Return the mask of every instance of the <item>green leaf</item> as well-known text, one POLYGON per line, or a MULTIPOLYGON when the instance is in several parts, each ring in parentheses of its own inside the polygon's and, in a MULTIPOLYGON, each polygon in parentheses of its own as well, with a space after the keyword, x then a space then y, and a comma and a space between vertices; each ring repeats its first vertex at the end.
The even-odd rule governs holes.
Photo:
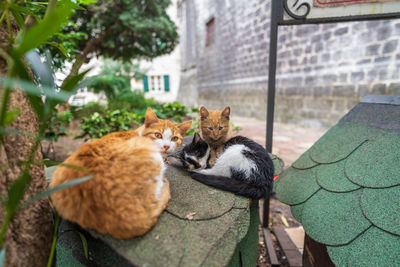
POLYGON ((55 90, 56 86, 54 80, 53 74, 48 65, 43 62, 42 61, 40 56, 38 52, 33 50, 31 51, 27 52, 26 57, 35 75, 40 82, 40 84, 50 88, 55 88, 52 90, 55 90))
POLYGON ((49 196, 53 193, 63 189, 77 185, 87 181, 93 178, 94 176, 95 175, 90 175, 81 178, 75 179, 66 183, 60 185, 48 190, 42 192, 36 195, 27 201, 23 204, 24 208, 28 206, 34 202, 41 199, 49 196))
POLYGON ((24 20, 19 12, 11 8, 10 7, 11 11, 11 12, 17 23, 20 28, 23 28, 25 24, 24 20))
POLYGON ((66 23, 73 10, 76 5, 70 0, 62 0, 58 2, 59 5, 52 11, 47 14, 44 19, 40 21, 28 30, 23 36, 21 42, 17 47, 16 52, 20 56, 44 43, 46 41, 57 32, 58 32, 62 24, 66 23))
POLYGON ((6 248, 2 248, 0 252, 0 267, 3 267, 4 265, 5 260, 5 256, 6 248))
POLYGON ((12 109, 6 112, 5 116, 4 123, 5 126, 13 122, 17 116, 19 116, 21 112, 20 111, 18 108, 14 108, 16 109, 12 109))
POLYGON ((69 56, 65 49, 63 45, 55 42, 45 42, 45 44, 50 45, 56 48, 67 58, 69 58, 69 56))
POLYGON ((79 235, 81 239, 84 252, 85 258, 88 259, 88 246, 86 237, 80 232, 78 231, 76 231, 79 235))
POLYGON ((17 5, 13 3, 9 3, 9 8, 14 11, 21 13, 25 13, 26 15, 30 15, 34 17, 36 20, 37 21, 39 20, 38 16, 35 13, 28 9, 19 5, 17 5))
MULTIPOLYGON (((42 161, 47 167, 58 166, 63 166, 65 167, 74 169, 80 171, 89 173, 91 171, 83 167, 71 164, 63 163, 55 161, 49 160, 50 159, 46 159, 42 161)), ((46 179, 52 178, 50 177, 46 177, 46 179)))
POLYGON ((76 75, 75 75, 68 79, 62 87, 63 90, 67 92, 72 92, 77 89, 87 86, 89 83, 93 82, 93 79, 90 78, 85 80, 81 83, 79 83, 84 77, 91 69, 89 69, 85 71, 76 75))
POLYGON ((54 257, 56 249, 56 245, 57 243, 59 226, 61 222, 61 218, 53 208, 53 207, 50 201, 50 205, 53 211, 54 219, 54 229, 52 246, 50 252, 48 260, 47 267, 52 267, 53 265, 54 257))
POLYGON ((21 90, 30 95, 38 97, 45 96, 50 99, 63 101, 67 101, 68 99, 71 95, 72 94, 63 90, 62 90, 58 92, 52 88, 44 86, 40 87, 31 82, 26 81, 12 78, 0 77, 0 85, 6 86, 14 90, 21 90))

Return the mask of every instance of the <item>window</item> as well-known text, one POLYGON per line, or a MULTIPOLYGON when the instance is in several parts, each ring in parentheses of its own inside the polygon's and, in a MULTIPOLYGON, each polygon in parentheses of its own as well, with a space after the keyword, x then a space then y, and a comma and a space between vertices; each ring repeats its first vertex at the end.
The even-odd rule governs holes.
POLYGON ((215 25, 214 18, 211 18, 206 24, 206 47, 210 46, 214 43, 215 39, 215 25))
POLYGON ((169 92, 170 90, 169 75, 149 75, 151 76, 145 76, 143 79, 144 92, 169 92))

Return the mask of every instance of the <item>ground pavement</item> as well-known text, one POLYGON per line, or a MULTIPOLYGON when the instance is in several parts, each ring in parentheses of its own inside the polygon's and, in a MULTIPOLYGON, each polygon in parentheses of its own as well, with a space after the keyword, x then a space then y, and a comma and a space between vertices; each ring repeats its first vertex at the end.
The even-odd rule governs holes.
MULTIPOLYGON (((274 123, 273 144, 273 154, 275 154, 284 160, 286 167, 290 166, 294 161, 310 147, 325 133, 327 129, 322 129, 298 126, 293 124, 274 123)), ((265 146, 266 124, 265 120, 262 120, 254 118, 240 117, 232 117, 231 119, 235 125, 241 126, 243 128, 237 134, 246 136, 265 146)))

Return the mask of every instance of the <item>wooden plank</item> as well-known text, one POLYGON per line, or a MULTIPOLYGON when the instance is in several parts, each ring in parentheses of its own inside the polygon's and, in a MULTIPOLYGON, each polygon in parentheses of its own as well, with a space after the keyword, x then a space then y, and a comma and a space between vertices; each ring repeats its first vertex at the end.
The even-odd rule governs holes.
POLYGON ((274 248, 269 230, 263 227, 262 229, 263 231, 265 243, 268 253, 271 265, 271 266, 275 267, 276 266, 280 266, 280 264, 279 262, 274 248))
POLYGON ((304 247, 303 257, 304 267, 315 267, 320 266, 329 267, 333 267, 335 266, 333 262, 331 260, 327 251, 326 247, 327 246, 316 241, 311 238, 306 234, 305 236, 304 247))
MULTIPOLYGON (((264 202, 259 202, 260 222, 262 226, 263 233, 265 245, 266 246, 271 265, 273 267, 280 266, 273 243, 271 237, 270 230, 264 227, 264 219, 269 217, 264 217, 264 206, 265 208, 264 202)), ((265 225, 268 226, 268 221, 266 221, 265 225)), ((268 202, 269 204, 269 200, 268 198, 268 202)))
POLYGON ((277 226, 273 226, 273 230, 278 241, 282 249, 286 256, 290 266, 295 267, 301 267, 302 265, 302 255, 299 251, 295 244, 292 241, 285 231, 283 227, 277 226))

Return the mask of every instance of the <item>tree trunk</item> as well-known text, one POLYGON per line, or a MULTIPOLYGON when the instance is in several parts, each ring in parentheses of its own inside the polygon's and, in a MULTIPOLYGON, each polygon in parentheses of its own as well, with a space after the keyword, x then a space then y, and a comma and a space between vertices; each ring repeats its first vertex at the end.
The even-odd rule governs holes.
MULTIPOLYGON (((6 235, 4 246, 6 249, 6 259, 5 266, 46 266, 52 241, 53 228, 49 204, 47 199, 43 199, 18 212, 12 221, 6 235)), ((27 160, 30 152, 34 143, 33 138, 26 137, 14 134, 8 134, 3 136, 3 144, 0 148, 0 185, 0 193, 2 197, 7 196, 7 188, 19 177, 23 170, 23 166, 14 165, 10 166, 9 164, 27 160)), ((8 109, 12 109, 16 108, 20 110, 20 114, 10 126, 18 130, 38 133, 38 120, 26 96, 20 91, 13 91, 11 94, 8 109)), ((32 179, 31 183, 23 199, 26 200, 47 188, 44 169, 44 165, 31 165, 30 174, 32 179)), ((8 37, 7 26, 4 24, 0 26, 0 47, 6 51, 8 37)), ((0 57, 0 76, 6 75, 8 67, 6 61, 0 57)), ((42 161, 41 149, 39 148, 35 154, 35 161, 42 161)), ((0 219, 2 224, 4 218, 4 209, 0 205, 0 219)), ((0 86, 0 95, 3 95, 3 90, 0 86)), ((14 26, 15 33, 19 30, 14 26)))

